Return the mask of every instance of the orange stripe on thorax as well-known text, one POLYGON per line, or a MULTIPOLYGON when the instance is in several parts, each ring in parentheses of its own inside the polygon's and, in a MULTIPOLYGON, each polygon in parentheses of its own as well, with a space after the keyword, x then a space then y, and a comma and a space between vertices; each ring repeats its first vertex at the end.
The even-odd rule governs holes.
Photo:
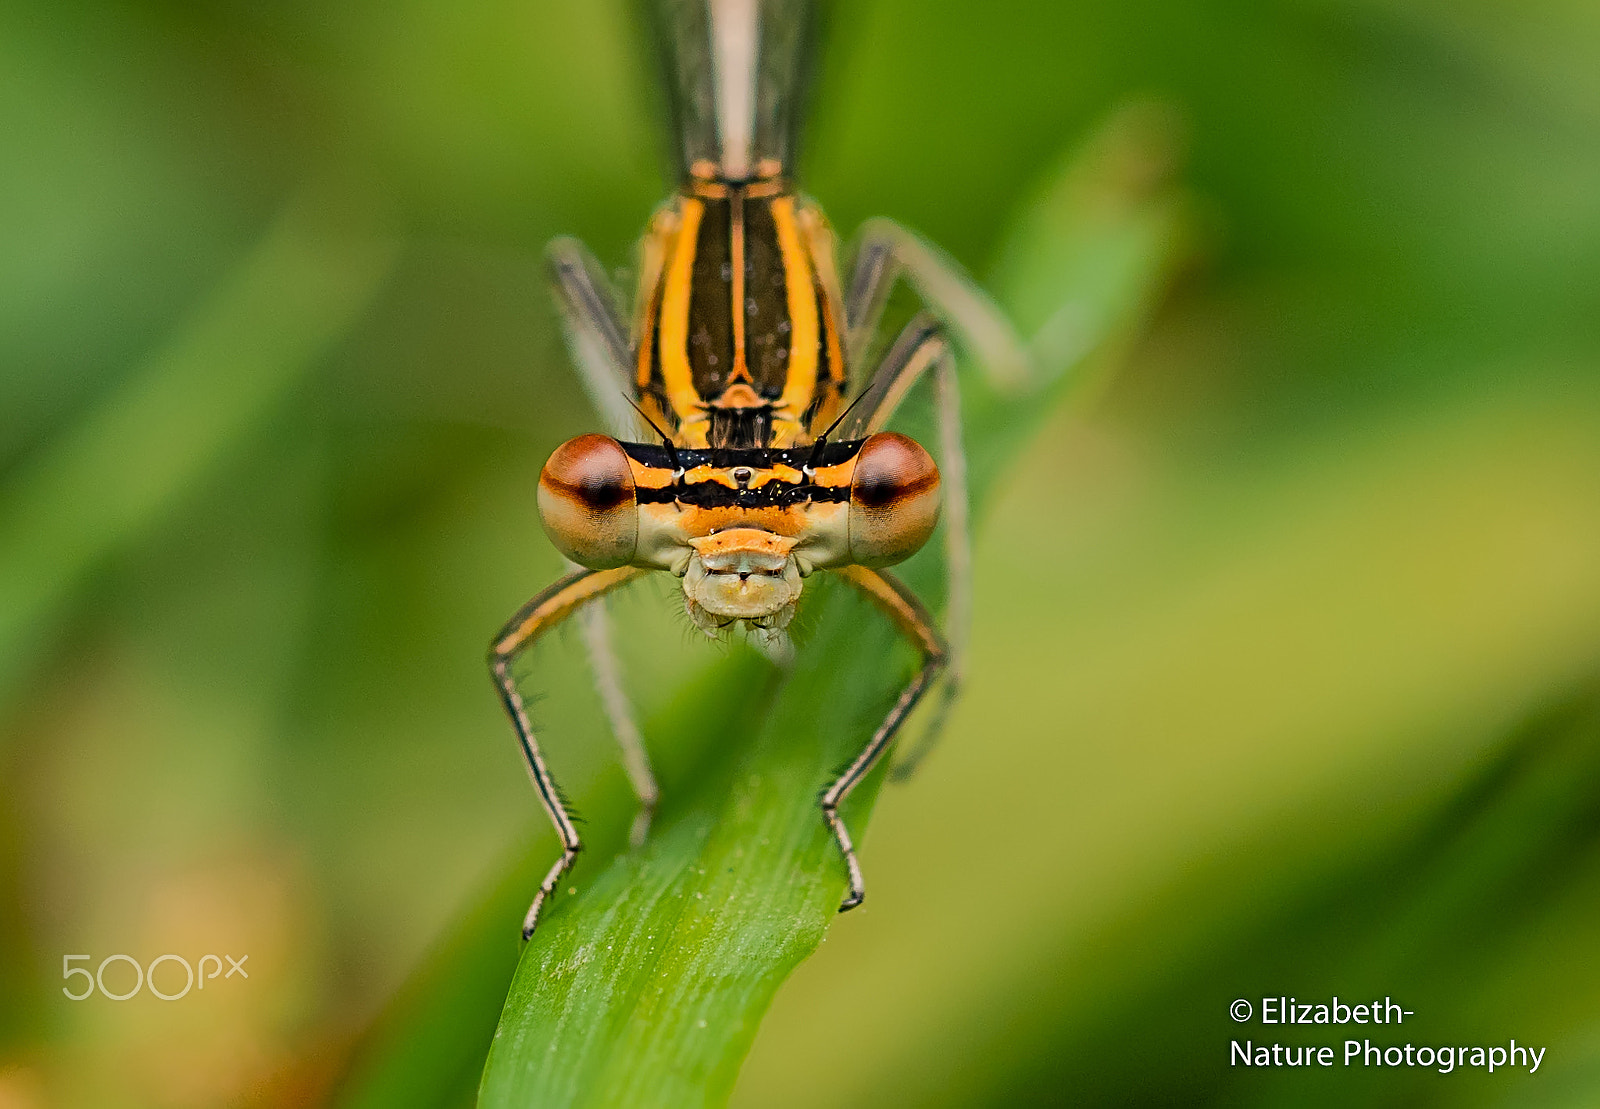
POLYGON ((815 281, 807 252, 797 225, 793 196, 781 196, 773 200, 771 209, 784 268, 788 316, 791 329, 788 367, 784 390, 777 404, 784 422, 793 424, 792 428, 784 428, 783 439, 790 441, 803 430, 797 422, 814 397, 817 384, 819 320, 817 310, 815 281))
POLYGON ((680 423, 686 423, 699 414, 700 398, 695 389, 688 354, 688 325, 697 239, 704 208, 702 201, 686 196, 680 200, 680 220, 664 277, 658 317, 660 368, 667 397, 680 423))

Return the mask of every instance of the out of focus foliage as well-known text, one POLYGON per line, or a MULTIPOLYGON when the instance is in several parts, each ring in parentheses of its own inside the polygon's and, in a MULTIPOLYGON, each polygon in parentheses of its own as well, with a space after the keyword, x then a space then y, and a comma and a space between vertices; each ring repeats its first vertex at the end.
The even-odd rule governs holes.
MULTIPOLYGON (((863 853, 873 893, 779 994, 733 1096, 737 1104, 1591 1104, 1600 1089, 1600 969, 1591 957, 1600 886, 1595 674, 1600 628, 1600 8, 1576 3, 1418 5, 1371 0, 1005 5, 870 0, 833 12, 805 151, 805 182, 845 232, 873 213, 897 216, 986 273, 1005 217, 1084 130, 1132 93, 1160 96, 1187 120, 1190 186, 1206 206, 1206 253, 1094 406, 1068 411, 1004 485, 979 549, 976 646, 968 694, 939 753, 910 788, 886 790, 863 853), (1269 994, 1403 997, 1418 1044, 1510 1039, 1549 1045, 1541 1073, 1245 1073, 1227 1066, 1231 1000, 1269 994)), ((666 184, 641 41, 621 3, 198 4, 14 0, 0 19, 0 1104, 110 1107, 313 1104, 336 1086, 363 1031, 435 940, 516 860, 551 848, 480 665, 486 634, 560 569, 533 515, 532 482, 553 444, 590 426, 543 291, 539 249, 556 232, 581 234, 616 266, 666 184), (174 1003, 63 999, 62 955, 248 953, 250 973, 174 1003)), ((539 714, 581 809, 621 813, 626 793, 575 651, 551 651, 539 714)), ((716 652, 688 640, 666 588, 619 604, 633 689, 647 719, 683 695, 716 652)))

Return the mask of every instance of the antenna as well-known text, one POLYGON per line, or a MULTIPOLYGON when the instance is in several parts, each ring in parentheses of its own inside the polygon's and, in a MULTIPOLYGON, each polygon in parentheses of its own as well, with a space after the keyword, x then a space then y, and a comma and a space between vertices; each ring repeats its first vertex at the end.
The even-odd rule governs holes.
POLYGON ((676 451, 676 446, 671 439, 632 398, 623 393, 624 399, 655 432, 661 439, 663 446, 666 450, 675 472, 675 477, 681 477, 684 472, 676 451))
POLYGON ((843 421, 860 401, 865 398, 870 389, 864 389, 850 403, 846 408, 815 441, 811 456, 806 465, 805 470, 808 474, 814 469, 827 443, 828 438, 832 433, 843 421))

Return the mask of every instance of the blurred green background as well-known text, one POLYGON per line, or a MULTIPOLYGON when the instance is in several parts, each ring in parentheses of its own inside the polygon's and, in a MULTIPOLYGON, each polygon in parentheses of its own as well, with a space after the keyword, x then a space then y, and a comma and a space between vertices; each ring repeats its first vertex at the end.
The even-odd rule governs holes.
MULTIPOLYGON (((1600 7, 1563 0, 1518 5, 1340 0, 1084 4, 862 0, 832 11, 804 153, 804 181, 843 232, 878 213, 908 222, 981 274, 1006 217, 1062 152, 1129 96, 1159 96, 1184 119, 1202 248, 1122 371, 1092 406, 1063 413, 1007 484, 980 541, 971 686, 937 755, 910 787, 886 790, 864 850, 873 894, 782 990, 740 1079, 734 1105, 1591 1105, 1600 1099, 1600 70, 1600 7), (1227 1066, 1230 1039, 1339 1042, 1229 1021, 1231 1000, 1281 994, 1396 997, 1416 1012, 1397 1042, 1547 1045, 1541 1072, 1245 1071, 1227 1066), (975 799, 994 812, 995 834, 980 839, 960 807, 975 799)), ((539 254, 552 234, 578 233, 616 267, 668 183, 644 39, 621 2, 12 3, 0 8, 0 1107, 314 1105, 328 1098, 363 1031, 435 940, 545 829, 480 661, 489 632, 560 569, 536 521, 532 488, 549 449, 593 424, 563 354, 539 254), (249 954, 249 972, 175 1003, 63 999, 62 955, 249 954)), ((574 651, 553 652, 539 712, 579 803, 625 789, 574 651)), ((718 654, 685 633, 669 588, 645 588, 618 607, 636 699, 647 716, 718 654)))

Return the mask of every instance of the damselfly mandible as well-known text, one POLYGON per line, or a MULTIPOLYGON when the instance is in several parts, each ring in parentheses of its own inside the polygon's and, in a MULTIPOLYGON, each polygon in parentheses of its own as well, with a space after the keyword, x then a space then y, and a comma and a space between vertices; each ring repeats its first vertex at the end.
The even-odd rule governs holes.
POLYGON ((558 239, 549 250, 553 278, 575 362, 613 435, 581 435, 558 448, 542 471, 537 498, 546 533, 577 569, 523 606, 491 644, 490 666, 539 796, 564 846, 524 918, 524 938, 582 845, 540 750, 511 669, 520 652, 562 620, 584 609, 591 654, 641 807, 633 836, 642 840, 657 800, 658 787, 622 694, 597 598, 644 573, 666 570, 681 580, 689 619, 711 636, 737 625, 780 641, 810 574, 834 571, 870 598, 920 650, 923 664, 857 756, 820 795, 821 814, 841 849, 850 884, 841 912, 862 902, 862 875, 838 805, 884 755, 905 719, 943 670, 945 704, 959 685, 968 609, 966 496, 956 381, 947 334, 990 376, 1019 385, 1030 374, 1028 356, 1000 311, 941 254, 899 226, 879 220, 862 229, 848 286, 840 289, 832 234, 819 208, 797 193, 789 170, 807 15, 805 0, 659 0, 681 151, 679 192, 657 211, 642 242, 634 323, 625 325, 601 269, 578 242, 558 239), (943 500, 948 569, 947 640, 916 597, 882 569, 913 555, 933 533, 943 500), (907 390, 925 372, 934 375, 942 472, 921 444, 883 428, 907 390), (903 276, 926 305, 867 373, 863 364, 893 284, 903 276))

